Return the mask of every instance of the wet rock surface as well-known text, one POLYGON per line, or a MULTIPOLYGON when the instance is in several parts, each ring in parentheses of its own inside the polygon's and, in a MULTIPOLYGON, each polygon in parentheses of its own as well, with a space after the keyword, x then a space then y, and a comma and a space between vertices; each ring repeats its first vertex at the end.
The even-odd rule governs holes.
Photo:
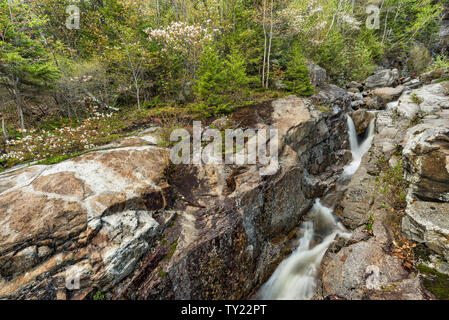
POLYGON ((375 119, 375 114, 371 113, 364 109, 359 109, 359 110, 352 112, 350 115, 353 120, 357 133, 357 134, 361 134, 365 132, 368 128, 368 127, 371 122, 371 120, 375 119))

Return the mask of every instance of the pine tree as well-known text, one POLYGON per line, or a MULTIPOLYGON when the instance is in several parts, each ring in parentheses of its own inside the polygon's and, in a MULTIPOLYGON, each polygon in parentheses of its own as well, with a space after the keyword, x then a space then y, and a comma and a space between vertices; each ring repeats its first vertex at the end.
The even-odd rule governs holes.
MULTIPOLYGON (((49 83, 57 77, 58 71, 51 63, 49 58, 50 52, 37 40, 22 30, 29 28, 39 26, 36 16, 32 23, 16 14, 17 8, 11 5, 11 3, 4 2, 0 4, 0 11, 3 12, 0 21, 0 26, 1 30, 7 30, 0 36, 0 85, 6 88, 15 99, 21 128, 25 128, 23 112, 23 101, 22 92, 24 87, 37 87, 42 88, 48 86, 49 83), (5 14, 6 12, 10 12, 9 16, 5 14)), ((23 7, 27 4, 21 4, 23 7)))
POLYGON ((246 62, 240 53, 235 49, 232 50, 230 55, 224 60, 221 58, 216 47, 207 47, 204 52, 200 60, 198 71, 198 78, 195 90, 197 98, 205 103, 209 106, 215 106, 228 105, 236 102, 241 94, 246 88, 249 82, 249 79, 246 73, 246 62))
POLYGON ((306 60, 302 54, 301 49, 298 45, 294 45, 292 48, 290 61, 288 63, 284 81, 286 85, 287 90, 300 96, 309 96, 313 94, 314 90, 312 85, 310 79, 309 71, 306 65, 306 60))
POLYGON ((231 53, 227 59, 224 63, 223 74, 224 84, 227 88, 227 93, 233 94, 240 92, 248 85, 249 81, 246 71, 246 63, 244 57, 239 53, 237 49, 232 49, 231 53))
POLYGON ((218 54, 217 50, 215 46, 205 47, 205 49, 200 59, 197 73, 198 79, 196 83, 195 92, 198 99, 206 102, 210 105, 215 105, 220 102, 219 95, 222 90, 222 85, 224 81, 222 72, 224 65, 218 54))

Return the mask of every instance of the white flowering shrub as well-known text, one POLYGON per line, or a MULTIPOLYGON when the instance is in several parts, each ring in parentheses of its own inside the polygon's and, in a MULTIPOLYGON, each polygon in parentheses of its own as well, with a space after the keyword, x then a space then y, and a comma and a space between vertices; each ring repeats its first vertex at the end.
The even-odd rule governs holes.
POLYGON ((205 28, 197 24, 189 25, 181 21, 177 22, 174 22, 165 28, 161 29, 149 29, 145 30, 149 37, 149 41, 156 40, 161 41, 168 45, 172 49, 187 53, 195 49, 201 48, 204 44, 213 39, 211 31, 207 28, 205 28))
POLYGON ((99 137, 99 132, 98 127, 100 122, 112 117, 113 113, 101 113, 94 107, 92 111, 92 116, 82 121, 81 125, 76 127, 64 126, 58 129, 52 131, 32 129, 28 130, 19 130, 22 137, 15 140, 10 140, 6 142, 6 153, 0 156, 0 160, 9 162, 10 164, 14 164, 26 161, 36 161, 58 156, 68 156, 71 154, 95 148, 99 137))
POLYGON ((210 27, 212 20, 206 20, 203 25, 197 24, 189 24, 183 21, 173 22, 169 25, 163 28, 155 29, 146 29, 145 31, 148 36, 148 40, 157 44, 160 46, 160 53, 159 57, 171 71, 165 75, 165 81, 162 90, 170 94, 179 95, 179 92, 185 92, 190 90, 191 86, 186 84, 193 82, 197 69, 198 63, 204 47, 213 42, 214 34, 219 31, 210 27))

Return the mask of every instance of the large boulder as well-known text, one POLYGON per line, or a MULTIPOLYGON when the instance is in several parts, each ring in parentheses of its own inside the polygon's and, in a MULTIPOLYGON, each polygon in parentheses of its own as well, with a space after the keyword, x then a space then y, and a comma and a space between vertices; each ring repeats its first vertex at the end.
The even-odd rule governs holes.
POLYGON ((0 284, 0 298, 52 298, 65 296, 68 272, 75 272, 84 289, 77 292, 82 295, 87 294, 94 284, 108 290, 130 274, 164 227, 165 219, 154 219, 152 212, 164 207, 166 201, 162 182, 164 166, 168 159, 168 151, 146 144, 142 139, 137 146, 105 151, 94 152, 51 166, 36 166, 3 174, 0 179, 0 205, 3 209, 0 214, 2 225, 6 226, 0 237, 0 275, 3 280, 0 284))
POLYGON ((411 119, 420 114, 428 114, 436 112, 442 109, 449 109, 448 88, 449 82, 445 82, 429 85, 410 91, 404 92, 398 101, 398 104, 396 109, 400 116, 411 119))
POLYGON ((449 207, 447 203, 433 202, 415 200, 409 202, 406 211, 406 215, 402 221, 402 229, 405 235, 410 239, 419 243, 423 243, 430 249, 439 254, 446 262, 446 266, 449 261, 449 207))
POLYGON ((348 106, 351 102, 351 97, 347 91, 335 85, 331 84, 325 84, 320 90, 319 92, 310 97, 315 105, 324 105, 328 107, 332 108, 332 111, 336 111, 338 113, 344 108, 348 106))
POLYGON ((343 248, 333 255, 328 254, 325 258, 322 266, 323 274, 321 280, 321 293, 322 297, 335 296, 349 300, 381 299, 388 300, 420 300, 425 298, 419 279, 410 275, 403 267, 401 261, 396 257, 386 254, 383 246, 376 238, 372 238, 366 241, 361 241, 343 248))
POLYGON ((335 214, 340 217, 345 226, 349 227, 351 229, 355 229, 360 226, 365 224, 370 220, 369 212, 372 205, 374 204, 376 187, 374 182, 375 178, 367 174, 367 168, 361 167, 354 175, 339 205, 336 207, 335 214))
POLYGON ((408 140, 403 151, 404 160, 404 164, 406 171, 406 179, 410 186, 410 190, 415 198, 428 201, 449 202, 449 110, 446 112, 439 112, 439 118, 424 119, 423 123, 416 126, 409 130, 407 140, 408 140))
POLYGON ((327 74, 325 69, 315 64, 311 63, 310 62, 307 66, 308 70, 309 68, 311 82, 316 86, 320 87, 326 83, 327 79, 327 74))
POLYGON ((369 126, 372 120, 375 119, 375 114, 366 110, 367 109, 360 109, 351 113, 350 115, 354 123, 356 130, 357 134, 361 134, 365 132, 369 126))
POLYGON ((388 87, 375 89, 372 93, 372 94, 381 98, 385 104, 396 100, 400 97, 404 90, 404 86, 398 86, 394 88, 392 87, 388 87))
POLYGON ((377 72, 373 75, 369 77, 365 80, 365 86, 369 89, 370 89, 395 86, 398 82, 399 78, 399 71, 396 69, 384 69, 377 72))
POLYGON ((363 98, 363 103, 366 109, 371 110, 382 110, 385 108, 385 104, 382 98, 376 95, 371 95, 363 98))
POLYGON ((442 68, 434 70, 429 71, 425 73, 420 76, 420 82, 427 84, 430 84, 432 81, 443 78, 448 78, 449 76, 449 69, 448 67, 446 68, 442 68))
POLYGON ((449 262, 449 110, 442 110, 432 117, 424 118, 421 123, 409 129, 405 138, 406 142, 403 152, 405 177, 409 185, 408 203, 406 213, 402 223, 402 228, 407 237, 426 246, 442 256, 449 262))

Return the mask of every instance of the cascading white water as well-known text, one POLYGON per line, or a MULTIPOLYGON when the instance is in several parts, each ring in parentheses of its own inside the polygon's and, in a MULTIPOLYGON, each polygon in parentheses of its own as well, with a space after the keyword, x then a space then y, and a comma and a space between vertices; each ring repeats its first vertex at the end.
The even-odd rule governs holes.
MULTIPOLYGON (((297 247, 290 256, 281 263, 267 282, 262 287, 259 293, 262 299, 273 300, 309 300, 314 296, 316 289, 316 278, 318 274, 318 269, 326 252, 337 236, 348 238, 351 236, 333 214, 333 210, 322 205, 318 198, 308 215, 312 221, 307 221, 302 225, 303 235, 297 247), (312 245, 317 242, 315 246, 312 245), (321 241, 315 241, 321 239, 321 241)), ((344 168, 344 179, 354 174, 360 165, 363 156, 370 148, 375 132, 375 127, 374 120, 371 121, 364 140, 359 144, 354 123, 350 116, 347 120, 351 150, 353 158, 351 163, 344 168)))
POLYGON ((345 237, 349 237, 342 224, 338 222, 332 214, 332 210, 323 206, 318 199, 311 210, 311 216, 314 222, 308 221, 303 224, 304 235, 299 241, 299 245, 291 255, 281 263, 269 280, 261 289, 262 299, 301 300, 308 300, 315 294, 316 278, 320 264, 328 248, 338 235, 345 237), (324 238, 321 242, 312 248, 313 241, 317 236, 324 238))
POLYGON ((365 135, 365 139, 359 144, 355 125, 351 116, 347 116, 347 121, 349 138, 352 156, 352 162, 344 168, 344 174, 347 176, 352 176, 356 172, 360 165, 363 155, 370 149, 375 132, 375 126, 374 119, 370 122, 369 126, 365 135))

